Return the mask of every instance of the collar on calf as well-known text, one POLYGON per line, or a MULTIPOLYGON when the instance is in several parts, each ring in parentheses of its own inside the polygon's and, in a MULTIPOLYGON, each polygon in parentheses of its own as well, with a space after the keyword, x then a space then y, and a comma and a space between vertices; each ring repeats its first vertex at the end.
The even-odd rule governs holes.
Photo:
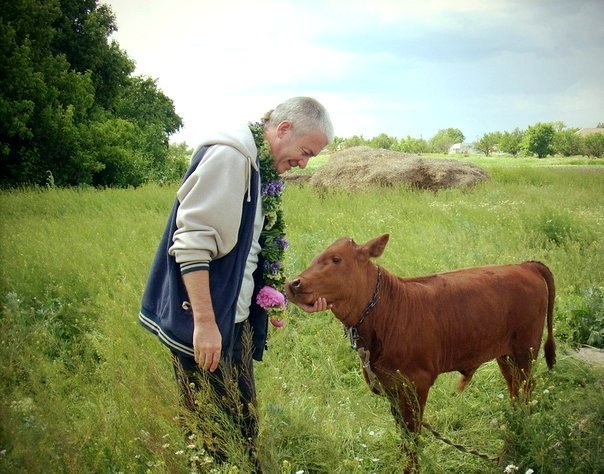
POLYGON ((351 326, 345 326, 344 333, 345 331, 345 337, 348 337, 350 341, 351 347, 356 350, 358 341, 360 337, 358 333, 358 328, 363 322, 368 315, 378 302, 379 296, 379 291, 381 286, 382 274, 381 268, 378 266, 376 266, 377 270, 377 279, 373 294, 370 300, 362 312, 359 321, 355 325, 351 326))

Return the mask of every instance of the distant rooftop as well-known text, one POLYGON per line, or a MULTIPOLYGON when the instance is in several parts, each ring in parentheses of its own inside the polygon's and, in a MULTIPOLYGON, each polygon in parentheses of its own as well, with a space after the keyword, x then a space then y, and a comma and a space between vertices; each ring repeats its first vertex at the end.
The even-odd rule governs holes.
POLYGON ((576 134, 582 136, 586 136, 598 133, 604 133, 604 128, 599 127, 601 128, 583 128, 577 131, 576 134))

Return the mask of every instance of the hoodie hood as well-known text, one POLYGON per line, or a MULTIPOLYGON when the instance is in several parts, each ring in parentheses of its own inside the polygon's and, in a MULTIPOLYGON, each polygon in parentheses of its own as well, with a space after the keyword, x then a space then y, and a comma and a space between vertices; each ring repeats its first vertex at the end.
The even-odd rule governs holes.
POLYGON ((258 172, 259 170, 256 158, 258 151, 251 132, 248 125, 239 125, 237 126, 228 126, 218 131, 210 132, 204 136, 194 152, 196 152, 202 147, 210 145, 226 145, 235 148, 248 159, 249 166, 258 172))

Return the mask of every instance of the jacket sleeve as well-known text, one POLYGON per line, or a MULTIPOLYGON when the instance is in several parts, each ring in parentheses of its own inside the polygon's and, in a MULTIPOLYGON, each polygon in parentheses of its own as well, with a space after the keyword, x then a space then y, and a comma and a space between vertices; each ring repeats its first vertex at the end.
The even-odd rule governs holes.
POLYGON ((242 213, 242 205, 248 183, 249 161, 243 154, 233 147, 225 145, 214 145, 209 149, 197 168, 185 181, 177 192, 179 204, 176 220, 177 229, 173 237, 173 243, 169 251, 180 265, 183 274, 193 271, 208 269, 210 261, 228 254, 236 244, 242 213))

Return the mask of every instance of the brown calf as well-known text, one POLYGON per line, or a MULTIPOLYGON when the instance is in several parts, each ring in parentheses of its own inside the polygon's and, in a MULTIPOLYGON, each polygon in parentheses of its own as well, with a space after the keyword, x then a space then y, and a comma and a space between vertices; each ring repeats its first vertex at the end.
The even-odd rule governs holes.
POLYGON ((496 265, 471 268, 414 278, 397 277, 370 261, 382 254, 389 238, 388 233, 360 245, 347 238, 339 239, 313 260, 309 268, 286 284, 286 293, 290 301, 296 304, 312 305, 318 298, 325 298, 335 316, 343 323, 354 347, 359 349, 365 378, 375 392, 389 394, 397 421, 416 433, 420 430, 422 417, 429 390, 439 374, 454 371, 463 374, 458 388, 463 389, 481 364, 496 358, 512 398, 518 397, 520 387, 530 393, 531 362, 536 358, 541 342, 546 316, 548 333, 544 349, 548 368, 552 368, 555 362, 555 344, 552 331, 552 320, 555 291, 552 272, 540 262, 526 262, 515 265, 496 265), (416 390, 417 401, 403 387, 404 379, 408 380, 416 390))

